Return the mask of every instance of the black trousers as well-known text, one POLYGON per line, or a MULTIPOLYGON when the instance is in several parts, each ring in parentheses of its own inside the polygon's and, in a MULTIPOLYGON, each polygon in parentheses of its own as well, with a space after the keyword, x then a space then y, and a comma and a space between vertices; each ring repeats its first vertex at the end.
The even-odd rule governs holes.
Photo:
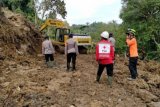
POLYGON ((70 67, 70 64, 72 60, 72 62, 73 69, 75 69, 76 59, 76 53, 68 53, 67 56, 67 69, 71 68, 70 67))
POLYGON ((45 58, 46 62, 50 61, 54 61, 54 59, 53 54, 45 54, 45 58))
POLYGON ((103 73, 104 68, 106 68, 107 75, 109 76, 113 76, 113 64, 109 64, 103 65, 105 64, 99 64, 97 75, 97 76, 101 77, 102 71, 103 73))
POLYGON ((130 57, 129 60, 129 69, 131 74, 131 78, 136 79, 137 75, 138 77, 137 69, 137 65, 138 57, 130 57))

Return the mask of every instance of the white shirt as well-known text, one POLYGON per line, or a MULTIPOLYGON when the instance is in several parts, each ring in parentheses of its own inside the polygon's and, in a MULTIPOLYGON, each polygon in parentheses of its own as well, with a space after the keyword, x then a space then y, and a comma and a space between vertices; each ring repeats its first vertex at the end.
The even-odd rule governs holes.
POLYGON ((53 47, 52 42, 49 40, 45 40, 44 42, 43 40, 42 47, 42 54, 51 54, 55 53, 55 51, 53 47))

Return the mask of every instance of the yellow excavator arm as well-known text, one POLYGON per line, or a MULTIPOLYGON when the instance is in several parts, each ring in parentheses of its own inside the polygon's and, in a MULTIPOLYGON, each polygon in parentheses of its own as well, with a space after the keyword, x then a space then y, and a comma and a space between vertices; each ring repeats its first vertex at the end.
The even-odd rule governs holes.
POLYGON ((63 21, 55 19, 47 19, 43 25, 41 26, 40 31, 41 31, 47 27, 48 26, 53 26, 57 28, 65 28, 65 25, 63 21))

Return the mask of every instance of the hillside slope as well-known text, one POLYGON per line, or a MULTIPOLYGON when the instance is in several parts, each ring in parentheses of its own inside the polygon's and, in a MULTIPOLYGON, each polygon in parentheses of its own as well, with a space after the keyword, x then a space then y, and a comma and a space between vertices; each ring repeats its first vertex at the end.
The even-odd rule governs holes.
POLYGON ((40 51, 41 37, 41 36, 37 30, 35 28, 33 24, 32 24, 28 21, 22 15, 14 13, 8 10, 3 8, 3 10, 2 8, 3 14, 0 15, 0 42, 0 57, 4 58, 8 56, 13 57, 14 57, 17 55, 24 54, 22 55, 28 54, 32 54, 32 55, 39 51, 40 51))

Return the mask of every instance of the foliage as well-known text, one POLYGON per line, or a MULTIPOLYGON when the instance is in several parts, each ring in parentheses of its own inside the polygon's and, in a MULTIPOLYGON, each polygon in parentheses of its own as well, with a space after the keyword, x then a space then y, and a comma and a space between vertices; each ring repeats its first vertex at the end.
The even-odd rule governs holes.
MULTIPOLYGON (((155 51, 159 53, 158 50, 159 52, 160 37, 159 39, 160 33, 160 26, 159 28, 160 22, 160 0, 122 0, 123 7, 122 8, 120 16, 122 18, 123 22, 123 27, 126 29, 128 27, 136 29, 137 33, 136 35, 138 40, 139 46, 139 48, 144 47, 145 47, 146 52, 149 54, 148 57, 149 58, 155 58, 155 52, 152 54, 151 50, 152 51, 155 51), (152 47, 157 47, 153 49, 152 47)), ((157 55, 159 55, 160 54, 156 54, 157 55)), ((160 57, 159 58, 160 60, 160 57)))
POLYGON ((53 18, 56 18, 56 15, 59 14, 63 17, 61 18, 65 18, 65 17, 67 13, 65 6, 65 2, 60 0, 42 0, 41 4, 40 2, 39 10, 40 10, 44 11, 42 13, 42 18, 43 20, 45 16, 45 20, 47 17, 53 18))
POLYGON ((48 12, 47 17, 54 18, 55 18, 57 14, 60 14, 64 19, 67 13, 65 8, 65 4, 64 1, 58 0, 43 0, 40 4, 39 0, 2 0, 0 3, 4 5, 2 6, 8 7, 10 10, 18 12, 24 14, 27 18, 33 22, 35 20, 37 20, 36 17, 40 10, 43 10, 43 14, 42 14, 44 18, 44 14, 45 16, 47 11, 48 12))
POLYGON ((72 33, 85 34, 91 35, 92 39, 93 42, 96 43, 100 40, 100 34, 104 31, 112 32, 113 33, 116 40, 116 49, 117 53, 124 53, 126 47, 125 43, 125 39, 124 32, 121 26, 114 21, 112 21, 108 23, 107 24, 102 22, 96 22, 90 23, 92 24, 87 23, 84 25, 72 25, 71 28, 72 33))
POLYGON ((25 15, 28 19, 33 21, 34 19, 34 13, 35 15, 34 6, 34 1, 32 0, 2 0, 3 6, 6 7, 7 7, 11 10, 25 15))

